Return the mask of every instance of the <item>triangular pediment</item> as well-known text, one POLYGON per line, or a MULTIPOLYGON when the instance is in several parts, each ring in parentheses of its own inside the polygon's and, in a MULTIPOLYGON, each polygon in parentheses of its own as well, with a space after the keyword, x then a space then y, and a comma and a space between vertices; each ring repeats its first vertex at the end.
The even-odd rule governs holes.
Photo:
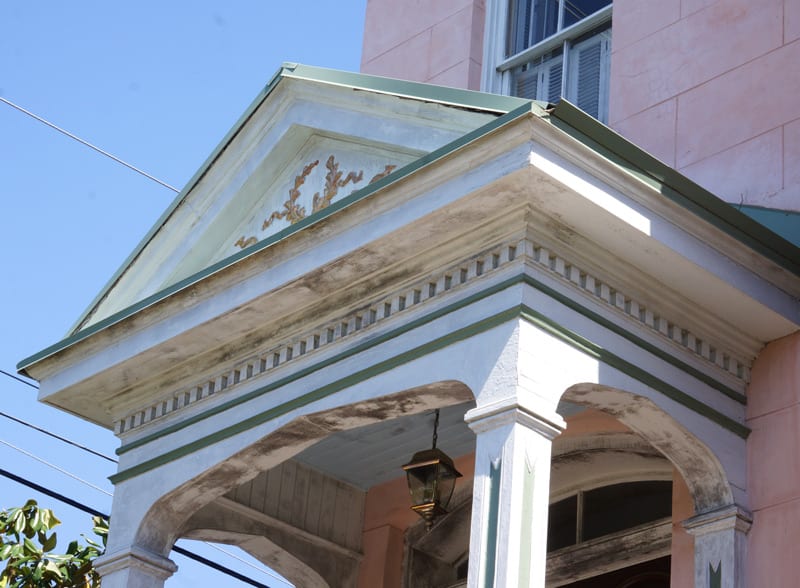
POLYGON ((76 325, 77 332, 178 284, 228 258, 316 214, 349 195, 376 182, 501 115, 521 100, 448 89, 288 64, 280 70, 189 183, 76 325))

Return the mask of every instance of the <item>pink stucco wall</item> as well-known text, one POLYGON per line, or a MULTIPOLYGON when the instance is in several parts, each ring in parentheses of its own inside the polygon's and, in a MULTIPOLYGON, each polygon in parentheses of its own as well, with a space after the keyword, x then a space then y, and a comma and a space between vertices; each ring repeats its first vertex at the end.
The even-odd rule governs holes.
MULTIPOLYGON (((363 533, 363 558, 360 566, 358 588, 399 588, 402 584, 402 568, 405 540, 405 533, 409 526, 419 521, 419 517, 411 510, 407 484, 405 477, 399 477, 369 489, 366 498, 363 533)), ((673 473, 673 513, 671 577, 671 587, 682 588, 691 584, 694 571, 694 539, 683 529, 682 522, 694 514, 690 490, 676 469, 673 473)), ((567 418, 567 428, 560 436, 573 438, 600 433, 630 432, 629 428, 613 417, 595 410, 589 409, 567 418)), ((474 453, 455 459, 456 468, 465 476, 458 484, 463 484, 474 477, 474 453)))
MULTIPOLYGON (((614 9, 609 123, 615 130, 729 202, 800 211, 800 0, 614 0, 614 9)), ((796 547, 800 542, 800 333, 767 345, 754 366, 748 394, 748 492, 755 521, 748 542, 747 586, 794 586, 800 573, 796 547)), ((479 87, 484 8, 483 0, 368 0, 362 64, 363 72, 475 89, 479 87)), ((690 579, 691 538, 677 527, 672 550, 680 562, 673 566, 674 586, 690 579)), ((676 493, 676 523, 690 511, 686 497, 676 493)))
POLYGON ((748 538, 747 586, 796 586, 800 577, 800 559, 797 554, 797 547, 800 543, 800 332, 771 343, 762 352, 753 367, 748 391, 747 424, 752 431, 748 439, 748 491, 754 522, 748 538))
POLYGON ((366 14, 361 67, 361 72, 454 87, 479 89, 485 4, 485 0, 368 0, 366 14))
POLYGON ((800 1, 786 0, 614 0, 614 14, 609 123, 616 130, 727 201, 800 211, 800 99, 800 77, 797 65, 800 61, 800 1))
MULTIPOLYGON (((800 211, 800 77, 797 66, 800 61, 800 1, 790 0, 614 0, 614 9, 609 123, 614 129, 729 202, 800 211)), ((362 72, 479 90, 486 0, 368 0, 362 58, 362 72)))

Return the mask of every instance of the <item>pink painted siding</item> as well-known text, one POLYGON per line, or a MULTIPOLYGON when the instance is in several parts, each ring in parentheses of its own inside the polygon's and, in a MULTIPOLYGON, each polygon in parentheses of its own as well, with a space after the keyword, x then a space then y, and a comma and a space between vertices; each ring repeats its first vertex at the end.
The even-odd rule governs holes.
POLYGON ((796 171, 799 152, 797 130, 800 119, 800 76, 796 65, 800 62, 800 4, 795 0, 665 0, 652 11, 643 8, 641 0, 615 0, 614 11, 611 90, 609 122, 619 132, 727 201, 800 211, 800 174, 796 171))
MULTIPOLYGON (((797 66, 800 61, 800 1, 788 0, 615 0, 609 122, 616 130, 727 201, 800 211, 800 77, 797 66)), ((479 90, 486 0, 368 0, 362 62, 362 72, 479 90)))
POLYGON ((748 540, 747 586, 796 586, 800 571, 800 560, 797 556, 797 546, 800 542, 800 333, 769 343, 754 364, 748 393, 747 424, 752 430, 748 442, 748 489, 754 521, 748 540))
POLYGON ((441 85, 479 89, 482 57, 483 24, 485 16, 485 0, 369 0, 367 5, 361 67, 361 72, 441 85))

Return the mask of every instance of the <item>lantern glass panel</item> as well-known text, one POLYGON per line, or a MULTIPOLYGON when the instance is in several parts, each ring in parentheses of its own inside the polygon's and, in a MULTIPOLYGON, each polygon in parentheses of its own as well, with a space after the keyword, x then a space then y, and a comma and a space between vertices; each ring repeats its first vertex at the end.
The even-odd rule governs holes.
POLYGON ((407 470, 407 475, 409 487, 413 504, 418 505, 436 501, 437 488, 436 477, 437 476, 438 464, 429 464, 423 466, 417 467, 407 470))
POLYGON ((447 509, 455 487, 456 477, 451 470, 442 464, 439 467, 440 475, 438 485, 438 499, 442 508, 447 509))

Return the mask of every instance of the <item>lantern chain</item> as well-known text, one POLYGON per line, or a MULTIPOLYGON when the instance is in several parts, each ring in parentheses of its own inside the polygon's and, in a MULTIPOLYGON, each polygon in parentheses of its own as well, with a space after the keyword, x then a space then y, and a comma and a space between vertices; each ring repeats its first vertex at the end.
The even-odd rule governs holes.
POLYGON ((433 435, 432 449, 436 449, 438 437, 438 429, 440 413, 439 409, 436 409, 435 413, 435 417, 433 435))

